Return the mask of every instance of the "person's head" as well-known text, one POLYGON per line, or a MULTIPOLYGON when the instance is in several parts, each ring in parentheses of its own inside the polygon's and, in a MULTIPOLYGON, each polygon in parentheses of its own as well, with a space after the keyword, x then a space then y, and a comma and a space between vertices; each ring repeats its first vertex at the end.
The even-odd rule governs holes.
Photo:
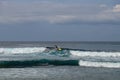
POLYGON ((55 48, 58 48, 57 44, 56 46, 55 44, 55 48))

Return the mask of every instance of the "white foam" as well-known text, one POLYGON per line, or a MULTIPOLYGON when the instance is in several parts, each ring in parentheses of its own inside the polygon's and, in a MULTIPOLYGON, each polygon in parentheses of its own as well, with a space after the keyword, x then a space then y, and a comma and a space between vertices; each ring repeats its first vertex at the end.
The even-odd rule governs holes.
POLYGON ((85 51, 70 51, 70 52, 73 56, 84 57, 120 57, 120 52, 99 52, 85 51))
POLYGON ((80 60, 79 63, 80 66, 93 67, 100 67, 113 68, 120 68, 120 63, 107 62, 96 62, 84 61, 80 60))
POLYGON ((0 48, 0 53, 5 54, 11 54, 24 53, 38 53, 39 51, 39 53, 44 51, 46 48, 44 47, 27 47, 23 48, 0 48))

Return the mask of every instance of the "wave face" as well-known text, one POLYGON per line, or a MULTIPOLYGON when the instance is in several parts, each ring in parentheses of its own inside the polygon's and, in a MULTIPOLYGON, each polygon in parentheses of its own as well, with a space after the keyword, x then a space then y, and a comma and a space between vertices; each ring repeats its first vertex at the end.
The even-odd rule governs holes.
POLYGON ((49 50, 47 48, 43 47, 24 47, 20 48, 0 48, 0 67, 7 67, 5 68, 12 67, 24 67, 41 66, 47 66, 51 65, 56 66, 65 66, 63 65, 72 66, 79 66, 94 67, 98 67, 115 68, 120 68, 120 52, 115 52, 99 51, 92 51, 84 50, 64 49, 60 50, 62 51, 57 51, 53 49, 49 50))
POLYGON ((33 60, 19 61, 4 61, 0 62, 0 68, 6 68, 10 67, 8 68, 13 67, 26 67, 39 66, 51 66, 49 65, 58 66, 66 66, 64 65, 70 66, 74 66, 72 65, 76 66, 80 65, 78 63, 80 62, 77 60, 50 60, 46 59, 42 59, 40 60, 33 60))

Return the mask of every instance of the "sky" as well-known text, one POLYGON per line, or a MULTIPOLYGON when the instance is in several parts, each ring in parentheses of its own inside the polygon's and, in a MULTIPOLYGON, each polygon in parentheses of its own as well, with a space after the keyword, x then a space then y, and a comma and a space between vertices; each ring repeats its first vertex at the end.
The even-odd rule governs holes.
POLYGON ((0 0, 0 41, 120 41, 120 0, 0 0))

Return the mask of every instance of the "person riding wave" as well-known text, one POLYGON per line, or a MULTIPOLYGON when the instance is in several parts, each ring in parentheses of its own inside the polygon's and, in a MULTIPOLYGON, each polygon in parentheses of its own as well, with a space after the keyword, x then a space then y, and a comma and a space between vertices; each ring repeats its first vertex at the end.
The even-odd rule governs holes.
POLYGON ((61 51, 62 49, 56 45, 55 44, 55 48, 57 51, 61 51))

